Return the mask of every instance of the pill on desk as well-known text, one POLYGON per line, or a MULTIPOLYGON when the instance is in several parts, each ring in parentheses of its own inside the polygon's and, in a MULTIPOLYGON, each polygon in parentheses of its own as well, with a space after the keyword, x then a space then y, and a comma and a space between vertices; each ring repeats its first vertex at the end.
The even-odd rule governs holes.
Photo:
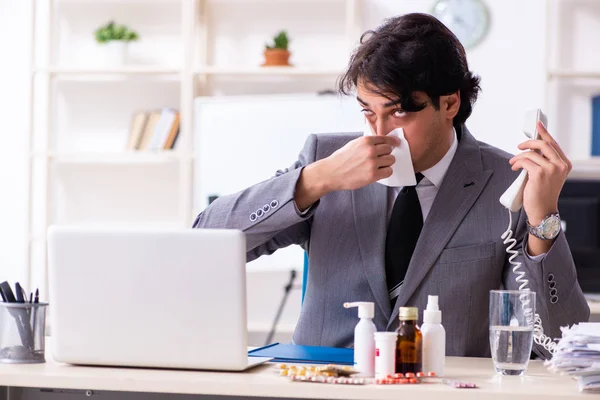
POLYGON ((400 373, 397 373, 392 376, 396 379, 399 379, 404 378, 404 374, 400 373))
POLYGON ((451 380, 444 380, 444 383, 455 388, 476 388, 477 386, 476 384, 472 383, 463 382, 451 380))
POLYGON ((418 380, 415 378, 410 378, 409 381, 409 383, 414 384, 418 383, 418 380))
POLYGON ((435 377, 436 375, 436 373, 431 371, 432 372, 429 372, 428 371, 427 376, 431 377, 435 377))
POLYGON ((414 378, 415 376, 415 374, 411 372, 407 372, 405 375, 406 378, 414 378))
POLYGON ((417 372, 416 375, 416 377, 420 378, 425 376, 426 375, 422 372, 417 372))

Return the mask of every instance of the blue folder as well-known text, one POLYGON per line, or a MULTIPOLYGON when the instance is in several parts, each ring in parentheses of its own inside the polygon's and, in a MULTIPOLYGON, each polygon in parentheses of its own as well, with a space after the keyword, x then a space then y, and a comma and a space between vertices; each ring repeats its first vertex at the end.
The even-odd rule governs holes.
POLYGON ((274 343, 269 345, 252 350, 248 352, 248 356, 263 357, 268 357, 273 358, 272 362, 285 363, 300 363, 323 364, 354 365, 353 359, 354 353, 353 349, 347 348, 320 347, 318 346, 304 346, 289 344, 274 343))

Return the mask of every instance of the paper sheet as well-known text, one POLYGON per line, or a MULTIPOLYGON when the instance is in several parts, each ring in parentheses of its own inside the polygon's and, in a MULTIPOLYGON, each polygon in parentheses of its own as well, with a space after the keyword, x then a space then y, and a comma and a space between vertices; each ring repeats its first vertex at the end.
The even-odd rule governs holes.
MULTIPOLYGON (((388 136, 394 136, 400 139, 400 145, 393 148, 391 155, 395 156, 395 162, 392 166, 393 173, 390 177, 379 180, 378 182, 384 185, 392 187, 415 186, 417 183, 411 157, 409 145, 404 136, 403 128, 397 128, 388 133, 388 136)), ((364 136, 370 136, 374 135, 369 123, 367 121, 365 124, 364 136)))

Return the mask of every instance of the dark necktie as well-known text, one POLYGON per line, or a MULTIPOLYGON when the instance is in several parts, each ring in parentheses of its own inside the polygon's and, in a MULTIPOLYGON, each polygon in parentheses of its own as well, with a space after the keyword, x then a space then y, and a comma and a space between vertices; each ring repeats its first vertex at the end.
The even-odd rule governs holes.
MULTIPOLYGON (((386 239, 385 258, 387 287, 390 299, 393 305, 403 283, 410 261, 418 240, 423 224, 422 211, 416 190, 416 186, 409 186, 402 189, 395 200, 390 221, 388 227, 386 239)), ((415 175, 418 184, 424 177, 420 172, 415 175)))

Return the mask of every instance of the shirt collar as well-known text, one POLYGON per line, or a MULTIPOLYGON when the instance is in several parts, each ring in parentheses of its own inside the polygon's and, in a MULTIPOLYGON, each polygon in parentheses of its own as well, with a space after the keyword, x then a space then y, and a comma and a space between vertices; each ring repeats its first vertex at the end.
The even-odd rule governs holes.
POLYGON ((421 172, 425 177, 439 189, 454 156, 457 150, 458 144, 457 133, 454 127, 453 132, 454 134, 452 143, 448 151, 440 161, 430 168, 421 172))

